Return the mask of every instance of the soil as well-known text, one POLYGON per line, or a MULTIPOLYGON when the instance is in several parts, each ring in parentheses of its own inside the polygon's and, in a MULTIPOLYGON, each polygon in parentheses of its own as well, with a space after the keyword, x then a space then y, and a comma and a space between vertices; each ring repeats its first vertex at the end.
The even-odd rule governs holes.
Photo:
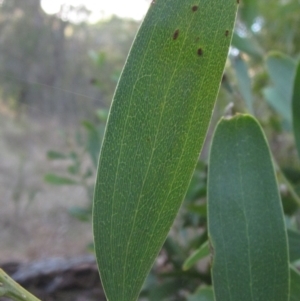
POLYGON ((64 151, 69 147, 74 131, 66 126, 61 126, 57 120, 37 121, 35 122, 24 117, 20 118, 16 116, 5 114, 0 110, 0 230, 0 262, 11 261, 20 261, 24 262, 51 257, 70 257, 85 254, 87 250, 87 246, 92 240, 92 232, 91 223, 84 223, 71 216, 68 211, 73 206, 86 206, 88 202, 84 189, 76 186, 54 186, 44 182, 45 173, 65 171, 65 167, 58 162, 50 162, 46 157, 47 151, 52 150, 64 151))

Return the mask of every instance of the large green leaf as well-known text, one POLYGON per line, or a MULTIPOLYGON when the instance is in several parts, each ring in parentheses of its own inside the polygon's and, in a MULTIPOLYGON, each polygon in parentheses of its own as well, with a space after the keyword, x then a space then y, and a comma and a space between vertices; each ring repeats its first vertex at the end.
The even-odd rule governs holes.
POLYGON ((295 63, 293 59, 279 52, 271 52, 268 56, 266 60, 266 64, 272 82, 272 86, 264 89, 263 92, 266 99, 272 108, 275 109, 290 125, 292 120, 291 113, 291 103, 293 87, 293 81, 295 69, 295 63))
POLYGON ((136 300, 142 285, 164 241, 178 211, 187 189, 203 143, 220 83, 229 47, 237 9, 237 0, 154 0, 138 33, 128 58, 115 94, 100 155, 94 202, 93 221, 96 255, 104 289, 109 301, 131 301, 136 300))
POLYGON ((299 157, 300 159, 300 61, 297 66, 296 71, 295 78, 293 84, 292 109, 293 129, 297 148, 299 157))
POLYGON ((210 242, 212 246, 213 253, 212 274, 216 301, 249 301, 257 300, 288 301, 289 281, 288 251, 287 238, 282 207, 269 150, 261 128, 253 117, 246 115, 238 115, 228 120, 226 119, 221 120, 217 127, 213 140, 210 155, 208 178, 208 222, 210 242))

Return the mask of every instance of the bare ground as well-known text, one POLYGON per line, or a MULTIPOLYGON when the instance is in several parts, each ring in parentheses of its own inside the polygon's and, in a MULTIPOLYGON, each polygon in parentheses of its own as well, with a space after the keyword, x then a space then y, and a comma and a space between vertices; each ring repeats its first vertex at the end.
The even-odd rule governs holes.
POLYGON ((64 170, 59 163, 49 162, 46 157, 47 151, 51 149, 62 150, 67 149, 71 137, 70 130, 60 126, 56 120, 34 122, 24 117, 14 116, 0 111, 0 262, 15 261, 28 261, 52 257, 69 257, 87 253, 86 245, 92 241, 91 223, 83 223, 68 214, 68 209, 73 206, 84 206, 87 202, 85 192, 81 187, 71 186, 52 186, 44 182, 43 177, 48 172, 64 170))

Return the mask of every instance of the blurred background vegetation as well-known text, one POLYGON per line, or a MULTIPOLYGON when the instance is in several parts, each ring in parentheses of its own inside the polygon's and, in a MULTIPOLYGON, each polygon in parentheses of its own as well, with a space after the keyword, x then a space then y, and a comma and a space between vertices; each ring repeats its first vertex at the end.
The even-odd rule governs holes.
MULTIPOLYGON (((56 13, 49 15, 44 11, 40 0, 0 0, 0 242, 0 262, 17 261, 30 261, 52 257, 72 257, 92 252, 91 205, 98 156, 111 99, 127 55, 141 21, 130 17, 106 16, 91 22, 92 8, 75 1, 62 4, 56 13)), ((182 270, 183 261, 206 240, 206 183, 207 157, 212 130, 220 116, 229 111, 248 112, 255 115, 263 126, 278 166, 278 179, 288 226, 295 230, 299 229, 300 165, 292 131, 291 101, 295 69, 300 57, 300 0, 271 0, 267 1, 241 0, 235 32, 208 138, 179 216, 145 285, 142 296, 147 300, 200 300, 195 292, 200 284, 210 285, 209 259, 202 261, 195 267, 187 271, 182 270)), ((134 13, 137 8, 133 0, 130 8, 134 13)), ((151 1, 137 0, 147 7, 151 1)))

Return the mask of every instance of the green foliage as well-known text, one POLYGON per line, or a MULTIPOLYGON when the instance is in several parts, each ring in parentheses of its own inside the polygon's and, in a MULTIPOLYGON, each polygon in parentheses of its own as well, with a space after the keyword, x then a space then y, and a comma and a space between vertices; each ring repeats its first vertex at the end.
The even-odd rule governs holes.
POLYGON ((216 301, 237 300, 268 300, 289 301, 289 271, 287 237, 284 222, 283 212, 269 150, 265 138, 259 125, 252 117, 239 115, 233 118, 221 120, 216 129, 212 142, 209 165, 208 182, 208 220, 209 238, 212 249, 213 262, 212 267, 212 275, 215 293, 216 301))
POLYGON ((196 263, 210 254, 208 241, 207 241, 201 245, 190 257, 188 257, 184 263, 183 268, 183 270, 187 270, 196 264, 194 263, 196 263))
POLYGON ((1 269, 0 270, 0 297, 7 297, 13 300, 18 301, 22 301, 26 300, 31 301, 41 301, 38 299, 23 288, 11 278, 1 269))
POLYGON ((203 143, 218 90, 228 51, 237 8, 237 1, 200 1, 197 6, 193 1, 157 1, 151 7, 138 33, 117 88, 111 110, 100 156, 94 201, 93 222, 96 255, 104 289, 109 300, 127 301, 136 300, 143 283, 164 241, 178 211, 187 189, 203 143))
MULTIPOLYGON (((231 294, 231 300, 288 300, 288 282, 290 277, 290 301, 300 300, 299 241, 300 169, 290 137, 293 130, 299 153, 300 116, 299 101, 299 45, 299 0, 281 1, 274 0, 266 1, 246 0, 241 2, 236 30, 231 33, 236 1, 198 1, 199 7, 193 1, 155 0, 137 37, 126 65, 113 102, 100 161, 95 198, 94 229, 98 261, 103 284, 109 300, 135 301, 138 293, 159 249, 164 244, 157 261, 144 283, 140 296, 149 301, 213 301, 224 300, 231 294), (206 131, 215 96, 218 88, 231 34, 233 48, 212 123, 212 128, 230 101, 234 103, 233 111, 249 112, 259 119, 262 129, 252 117, 240 116, 221 121, 215 134, 209 164, 209 205, 207 205, 207 146, 191 178, 206 131), (165 239, 183 198, 182 208, 169 236, 165 239), (275 158, 270 155, 262 127, 267 137, 275 158), (230 6, 230 14, 220 8, 225 4, 230 6), (211 250, 213 278, 208 257, 211 250), (208 239, 207 220, 209 216, 210 244, 208 239), (283 221, 282 204, 284 210, 287 233, 283 221), (272 159, 276 170, 274 175, 272 159)), ((78 136, 76 145, 68 152, 48 151, 48 159, 61 162, 65 169, 63 173, 50 173, 44 178, 47 182, 57 185, 81 185, 86 189, 88 200, 92 200, 97 161, 107 113, 97 112, 97 122, 85 120, 81 125, 85 137, 78 136)), ((106 95, 111 95, 123 63, 121 53, 115 54, 112 68, 111 49, 121 49, 121 36, 116 44, 112 43, 98 52, 89 51, 95 70, 91 83, 106 95)), ((91 221, 91 203, 86 207, 71 207, 69 212, 80 220, 91 221)), ((107 30, 117 37, 122 22, 115 19, 108 23, 95 26, 104 36, 107 30)), ((73 70, 87 70, 84 61, 73 70)), ((25 46, 29 48, 37 44, 30 39, 25 46)), ((133 33, 137 24, 131 24, 133 33)), ((79 26, 75 30, 85 30, 79 26)))
POLYGON ((232 64, 235 70, 236 74, 237 81, 239 89, 240 92, 242 96, 246 103, 248 111, 252 114, 254 113, 253 106, 253 102, 254 102, 252 93, 251 80, 248 72, 248 68, 246 63, 241 56, 238 56, 233 59, 232 60, 232 64))
POLYGON ((297 301, 299 300, 300 292, 300 276, 299 269, 298 271, 295 267, 291 267, 290 272, 290 277, 291 281, 290 286, 290 297, 289 301, 297 301))
POLYGON ((291 107, 292 99, 293 83, 293 79, 295 71, 295 62, 289 57, 281 53, 275 52, 271 52, 268 56, 266 60, 266 64, 272 81, 273 86, 264 89, 264 94, 266 99, 273 108, 286 120, 290 126, 291 124, 291 107))
POLYGON ((55 173, 50 173, 45 175, 44 179, 48 184, 57 185, 77 185, 83 187, 85 190, 89 203, 87 207, 71 207, 69 210, 70 214, 82 221, 90 221, 92 212, 92 203, 94 187, 94 183, 93 179, 95 178, 97 163, 104 131, 104 125, 106 121, 108 113, 106 110, 98 110, 96 113, 96 121, 91 121, 85 120, 81 123, 82 131, 78 131, 76 139, 75 138, 76 145, 72 151, 68 152, 60 152, 52 150, 47 152, 47 159, 54 161, 60 161, 65 168, 63 175, 55 173))

